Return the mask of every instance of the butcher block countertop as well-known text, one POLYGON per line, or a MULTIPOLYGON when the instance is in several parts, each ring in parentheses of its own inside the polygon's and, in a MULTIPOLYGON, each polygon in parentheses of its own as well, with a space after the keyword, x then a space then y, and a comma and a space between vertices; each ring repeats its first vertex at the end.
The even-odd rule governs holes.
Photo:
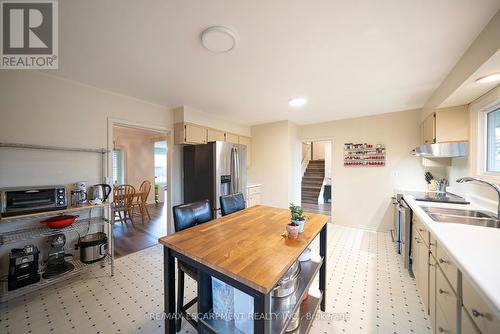
POLYGON ((290 240, 282 236, 290 219, 290 210, 258 205, 170 235, 159 239, 160 243, 177 252, 245 284, 262 293, 269 293, 292 264, 319 233, 328 221, 328 217, 324 215, 309 213, 304 214, 310 218, 305 222, 305 232, 296 240, 290 240))

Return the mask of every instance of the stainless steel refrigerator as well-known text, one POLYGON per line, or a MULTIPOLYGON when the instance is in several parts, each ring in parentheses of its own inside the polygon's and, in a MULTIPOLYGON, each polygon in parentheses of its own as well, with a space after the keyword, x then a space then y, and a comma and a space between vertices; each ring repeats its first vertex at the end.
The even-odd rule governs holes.
POLYGON ((200 200, 208 199, 214 212, 214 217, 220 217, 220 196, 241 192, 246 199, 247 177, 247 149, 245 145, 234 144, 226 142, 217 141, 199 145, 192 145, 184 146, 183 155, 183 174, 184 196, 184 203, 189 203, 200 200))

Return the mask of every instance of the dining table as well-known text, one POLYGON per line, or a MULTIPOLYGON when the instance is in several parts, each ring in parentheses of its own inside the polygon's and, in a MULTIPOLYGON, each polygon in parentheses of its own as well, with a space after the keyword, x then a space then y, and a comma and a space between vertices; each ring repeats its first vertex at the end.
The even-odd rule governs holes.
POLYGON ((296 239, 289 239, 286 234, 286 225, 290 223, 290 210, 261 205, 257 205, 169 235, 159 239, 164 251, 164 287, 165 333, 175 333, 175 289, 175 259, 185 262, 196 269, 198 286, 197 307, 197 332, 202 333, 238 333, 234 321, 212 316, 214 312, 212 289, 213 277, 253 298, 253 333, 284 333, 294 314, 300 314, 300 323, 297 333, 308 333, 318 308, 325 312, 328 216, 306 212, 307 219, 304 225, 304 232, 296 239), (273 290, 289 269, 319 235, 319 254, 314 258, 300 263, 299 283, 294 294, 297 302, 291 306, 283 303, 281 298, 273 298, 273 290), (308 295, 308 291, 319 272, 319 295, 308 295))

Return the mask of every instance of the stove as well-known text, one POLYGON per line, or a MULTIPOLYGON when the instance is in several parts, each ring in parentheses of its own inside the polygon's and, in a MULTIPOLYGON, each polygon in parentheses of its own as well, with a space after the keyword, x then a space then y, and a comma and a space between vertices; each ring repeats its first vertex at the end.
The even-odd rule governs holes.
POLYGON ((405 193, 413 196, 416 201, 433 202, 445 203, 454 204, 470 204, 470 202, 466 201, 464 198, 454 194, 448 192, 444 193, 432 192, 405 192, 405 193))

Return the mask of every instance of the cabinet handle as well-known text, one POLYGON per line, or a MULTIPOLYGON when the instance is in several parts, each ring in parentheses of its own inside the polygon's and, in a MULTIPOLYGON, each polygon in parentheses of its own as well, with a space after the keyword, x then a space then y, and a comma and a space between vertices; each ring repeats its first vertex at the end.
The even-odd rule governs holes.
POLYGON ((425 232, 425 229, 419 229, 420 232, 425 232))
POLYGON ((439 289, 439 293, 442 294, 448 294, 448 292, 442 289, 439 289))
POLYGON ((445 333, 448 331, 446 330, 441 327, 439 327, 438 330, 440 333, 445 333))
POLYGON ((420 244, 422 242, 418 239, 416 239, 416 243, 420 244))
POLYGON ((472 311, 472 315, 477 318, 478 317, 483 317, 484 315, 484 314, 474 309, 472 311))
POLYGON ((449 262, 441 258, 439 258, 439 263, 443 263, 447 264, 449 262))

